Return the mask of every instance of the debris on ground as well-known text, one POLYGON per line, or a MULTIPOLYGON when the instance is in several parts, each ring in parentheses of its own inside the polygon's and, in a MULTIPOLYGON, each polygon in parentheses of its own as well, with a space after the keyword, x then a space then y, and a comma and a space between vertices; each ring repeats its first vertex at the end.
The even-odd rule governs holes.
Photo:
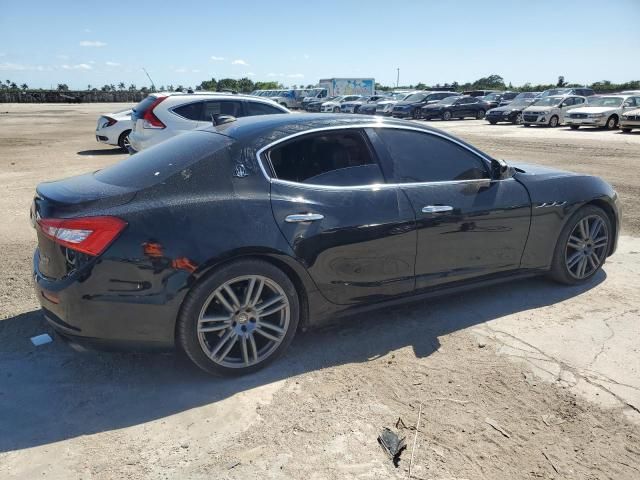
POLYGON ((510 434, 503 429, 496 421, 488 417, 484 419, 487 424, 488 424, 497 431, 507 438, 510 438, 510 434))
POLYGON ((401 454, 406 448, 405 437, 401 438, 387 427, 385 427, 377 438, 379 443, 387 454, 392 460, 395 467, 398 467, 401 454))

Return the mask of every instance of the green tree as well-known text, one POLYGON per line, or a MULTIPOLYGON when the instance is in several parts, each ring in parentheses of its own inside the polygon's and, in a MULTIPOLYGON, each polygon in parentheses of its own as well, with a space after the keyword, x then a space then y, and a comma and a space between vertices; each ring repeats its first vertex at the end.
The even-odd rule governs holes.
POLYGON ((255 90, 273 90, 282 88, 282 85, 277 82, 273 81, 269 81, 271 82, 255 82, 253 86, 254 91, 255 90))
POLYGON ((128 88, 129 91, 132 92, 138 91, 137 90, 137 88, 135 84, 130 84, 128 88))
POLYGON ((125 90, 126 86, 124 82, 120 82, 118 85, 118 90, 122 91, 125 90))
POLYGON ((23 83, 20 87, 21 89, 25 91, 28 90, 28 85, 25 83, 23 83))
POLYGON ((67 84, 63 83, 57 85, 57 90, 60 91, 69 91, 69 88, 67 84))
POLYGON ((225 78, 218 81, 217 90, 220 91, 226 90, 237 91, 239 90, 238 85, 238 81, 234 79, 230 78, 225 78))
POLYGON ((254 82, 248 78, 246 77, 239 79, 237 83, 238 90, 245 93, 250 92, 254 90, 254 82))
POLYGON ((558 77, 558 80, 556 86, 559 87, 564 87, 568 84, 565 81, 565 77, 561 75, 561 76, 558 77))
POLYGON ((479 79, 472 83, 472 88, 477 89, 505 89, 506 87, 503 79, 500 75, 492 74, 487 77, 483 77, 479 79))

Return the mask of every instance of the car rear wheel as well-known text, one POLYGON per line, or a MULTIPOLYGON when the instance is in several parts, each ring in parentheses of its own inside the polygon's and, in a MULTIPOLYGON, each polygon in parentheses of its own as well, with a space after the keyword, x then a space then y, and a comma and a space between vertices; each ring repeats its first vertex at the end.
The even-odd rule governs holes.
POLYGON ((570 125, 570 129, 574 130, 578 130, 579 129, 579 125, 570 125))
POLYGON ((495 120, 489 120, 489 123, 493 125, 497 124, 497 121, 495 120))
POLYGON ((617 116, 613 115, 609 117, 606 123, 606 128, 610 130, 615 129, 618 127, 618 120, 617 116))
POLYGON ((445 111, 442 115, 442 120, 449 121, 447 120, 451 120, 452 116, 451 112, 449 111, 445 111))
POLYGON ((335 113, 340 113, 340 107, 336 106, 336 108, 335 106, 333 110, 334 112, 335 113))
POLYGON ((531 124, 527 123, 524 123, 523 126, 526 127, 530 127, 531 124))
POLYGON ((559 118, 555 115, 553 115, 550 119, 548 125, 548 126, 552 128, 556 128, 558 126, 559 122, 559 118))
POLYGON ((186 299, 179 317, 177 335, 179 344, 193 362, 204 371, 216 375, 239 375, 255 371, 265 366, 284 352, 294 337, 299 319, 299 301, 295 287, 287 275, 272 264, 261 260, 241 260, 224 266, 195 286, 186 299))
POLYGON ((621 128, 622 132, 627 133, 629 133, 633 130, 630 128, 622 128, 622 130, 621 128))
POLYGON ((553 279, 561 283, 572 285, 584 283, 594 276, 604 263, 610 249, 610 243, 612 239, 612 232, 611 221, 606 213, 599 207, 588 205, 576 212, 563 229, 558 239, 552 262, 550 274, 553 279))
POLYGON ((131 134, 131 130, 125 130, 125 131, 121 133, 118 139, 118 146, 123 150, 128 152, 128 148, 130 144, 129 137, 130 132, 131 134))
POLYGON ((415 120, 417 120, 421 118, 421 112, 420 108, 415 108, 412 113, 412 118, 415 120))
POLYGON ((478 110, 476 113, 476 119, 480 119, 484 118, 485 114, 485 111, 483 110, 478 110))
POLYGON ((523 118, 522 114, 517 114, 517 115, 513 123, 517 125, 521 125, 523 122, 523 118))

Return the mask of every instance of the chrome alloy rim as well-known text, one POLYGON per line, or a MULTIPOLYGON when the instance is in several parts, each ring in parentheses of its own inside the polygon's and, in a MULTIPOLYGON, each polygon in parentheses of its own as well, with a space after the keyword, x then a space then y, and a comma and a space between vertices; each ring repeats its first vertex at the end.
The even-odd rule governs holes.
POLYGON ((229 368, 244 368, 260 363, 270 356, 282 342, 288 330, 290 319, 290 304, 285 292, 277 283, 266 277, 258 275, 246 275, 229 280, 215 290, 208 298, 201 309, 197 324, 197 334, 200 345, 206 355, 216 364, 229 368))
POLYGON ((608 230, 605 222, 599 215, 592 215, 581 219, 573 229, 568 240, 565 252, 565 264, 570 274, 577 279, 583 279, 593 274, 602 264, 606 256, 608 244, 608 230))

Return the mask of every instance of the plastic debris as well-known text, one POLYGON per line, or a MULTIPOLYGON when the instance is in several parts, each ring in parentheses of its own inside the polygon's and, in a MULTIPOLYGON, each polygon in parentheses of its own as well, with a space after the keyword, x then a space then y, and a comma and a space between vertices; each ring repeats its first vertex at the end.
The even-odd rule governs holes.
POLYGON ((401 453, 406 449, 405 437, 399 438, 397 434, 385 427, 377 438, 379 443, 387 454, 392 460, 395 467, 397 468, 399 463, 401 453))
POLYGON ((53 340, 49 334, 42 334, 35 336, 30 339, 33 345, 35 346, 39 346, 47 344, 52 342, 53 340))

